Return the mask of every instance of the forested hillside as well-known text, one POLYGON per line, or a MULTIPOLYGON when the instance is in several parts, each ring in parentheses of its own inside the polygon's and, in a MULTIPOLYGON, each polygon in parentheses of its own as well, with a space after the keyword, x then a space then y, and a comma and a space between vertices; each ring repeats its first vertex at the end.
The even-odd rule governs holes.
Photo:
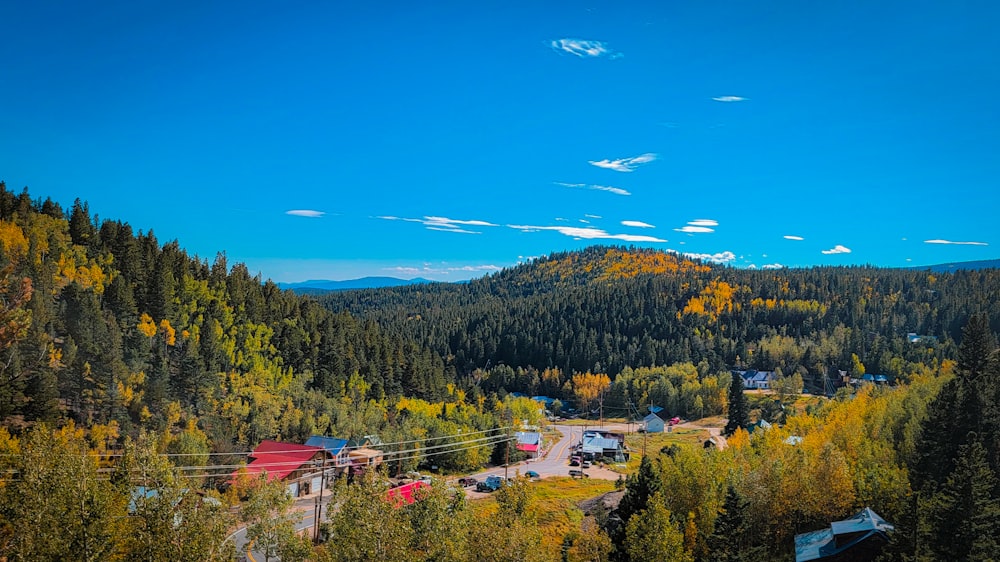
POLYGON ((163 429, 196 419, 214 448, 243 450, 266 438, 295 438, 334 431, 357 436, 384 423, 384 407, 368 413, 367 401, 402 396, 443 400, 449 395, 448 381, 456 378, 436 352, 345 313, 332 314, 318 304, 251 275, 242 264, 229 265, 221 252, 212 262, 187 254, 176 241, 161 244, 152 231, 134 231, 129 224, 113 220, 98 221, 79 200, 67 212, 50 200, 32 200, 27 191, 15 195, 0 183, 0 291, 3 297, 0 375, 0 418, 13 427, 26 422, 74 420, 84 427, 113 424, 123 436, 141 427, 163 429))
POLYGON ((1000 271, 994 269, 936 274, 927 271, 862 267, 765 270, 742 270, 699 264, 669 253, 640 249, 593 247, 581 252, 556 254, 462 285, 437 284, 339 293, 320 297, 326 307, 376 321, 388 332, 420 342, 450 360, 459 375, 472 373, 484 388, 557 394, 573 372, 602 372, 613 376, 631 369, 687 363, 695 365, 702 377, 736 367, 783 371, 784 375, 800 374, 807 387, 818 393, 838 370, 861 374, 868 371, 903 382, 915 373, 936 368, 944 358, 953 357, 962 328, 972 313, 986 312, 994 330, 1000 327, 1000 303, 990 295, 1000 294, 1000 271), (909 334, 921 336, 912 342, 909 334))

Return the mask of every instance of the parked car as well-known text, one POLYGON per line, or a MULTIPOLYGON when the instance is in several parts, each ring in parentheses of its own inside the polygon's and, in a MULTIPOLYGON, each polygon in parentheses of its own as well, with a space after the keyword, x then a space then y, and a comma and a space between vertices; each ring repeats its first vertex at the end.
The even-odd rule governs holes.
POLYGON ((582 470, 576 469, 572 469, 569 471, 569 475, 574 478, 589 478, 589 474, 588 474, 582 470))
POLYGON ((535 472, 537 471, 530 470, 525 473, 525 477, 532 478, 539 478, 539 473, 535 472))
POLYGON ((488 476, 485 481, 479 482, 476 486, 476 491, 488 493, 494 492, 504 485, 504 478, 497 476, 488 476))
POLYGON ((476 478, 470 477, 464 477, 458 479, 458 484, 463 487, 467 487, 476 486, 479 482, 476 478))
POLYGON ((580 465, 580 461, 576 458, 571 458, 569 464, 571 466, 578 466, 580 465))
POLYGON ((581 466, 583 469, 590 468, 592 465, 590 461, 585 461, 587 460, 583 461, 581 466))

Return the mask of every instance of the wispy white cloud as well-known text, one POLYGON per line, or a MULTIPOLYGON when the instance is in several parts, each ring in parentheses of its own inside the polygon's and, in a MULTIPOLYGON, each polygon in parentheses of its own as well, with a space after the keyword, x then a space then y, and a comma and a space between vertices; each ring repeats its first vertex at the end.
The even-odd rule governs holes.
POLYGON ((481 234, 481 232, 468 230, 457 227, 452 227, 448 228, 435 226, 427 226, 427 229, 435 231, 455 233, 468 234, 481 234))
POLYGON ((618 195, 628 196, 632 194, 627 190, 615 187, 591 184, 577 183, 553 182, 557 185, 570 188, 604 191, 618 195))
POLYGON ((678 232, 687 233, 709 233, 714 232, 714 229, 702 226, 687 225, 680 228, 673 229, 678 232))
POLYGON ((626 234, 616 234, 610 233, 605 230, 592 227, 516 225, 506 225, 510 228, 525 232, 553 231, 573 238, 590 240, 595 239, 604 239, 619 240, 629 242, 649 242, 653 243, 666 242, 666 240, 650 236, 626 234))
POLYGON ((785 266, 779 263, 775 263, 773 264, 766 264, 762 266, 761 267, 761 268, 766 270, 773 269, 781 269, 785 268, 785 266))
POLYGON ((799 241, 803 241, 804 239, 803 237, 795 235, 786 235, 782 237, 788 240, 799 241))
POLYGON ((297 210, 289 210, 284 213, 288 215, 312 218, 318 218, 324 216, 326 213, 322 211, 314 210, 299 209, 297 210))
POLYGON ((620 172, 633 172, 639 166, 654 161, 658 159, 658 155, 654 153, 646 153, 635 157, 612 160, 606 159, 598 161, 588 161, 591 165, 620 172))
POLYGON ((718 226, 718 221, 711 219, 696 219, 687 223, 687 224, 691 226, 709 227, 713 227, 718 226))
POLYGON ((575 55, 582 58, 588 58, 607 57, 613 59, 619 58, 624 55, 611 49, 605 42, 593 40, 588 40, 569 38, 563 38, 551 41, 550 46, 555 50, 575 55))
POLYGON ((842 245, 837 245, 833 248, 828 250, 822 250, 822 254, 838 254, 851 253, 851 249, 848 248, 842 245))
POLYGON ((584 216, 591 219, 601 219, 604 217, 597 215, 589 214, 585 214, 584 216))
POLYGON ((958 245, 967 245, 984 246, 988 246, 989 244, 984 242, 968 241, 954 241, 940 239, 924 240, 924 242, 928 244, 935 244, 958 245))
POLYGON ((491 264, 475 265, 453 266, 449 266, 442 264, 434 264, 426 263, 419 267, 413 266, 402 266, 386 267, 382 270, 400 274, 413 275, 449 275, 455 273, 479 273, 499 271, 502 267, 491 264))
POLYGON ((728 103, 737 102, 747 101, 748 98, 743 97, 739 96, 728 95, 724 96, 720 96, 714 97, 711 99, 718 102, 724 102, 728 103))
POLYGON ((462 228, 467 226, 480 227, 495 227, 500 225, 480 220, 464 220, 433 216, 427 216, 420 218, 406 218, 386 215, 375 217, 384 220, 411 222, 423 224, 427 229, 436 231, 467 234, 480 234, 480 232, 462 228))
POLYGON ((725 251, 713 254, 697 253, 684 253, 683 255, 687 257, 718 264, 725 264, 733 261, 737 258, 734 253, 730 251, 725 251))
POLYGON ((625 226, 639 228, 655 228, 655 226, 646 222, 630 220, 624 220, 620 223, 625 226))
POLYGON ((700 233, 710 233, 715 231, 713 227, 718 226, 718 221, 711 219, 697 219, 690 221, 685 226, 673 229, 678 232, 693 234, 700 233))

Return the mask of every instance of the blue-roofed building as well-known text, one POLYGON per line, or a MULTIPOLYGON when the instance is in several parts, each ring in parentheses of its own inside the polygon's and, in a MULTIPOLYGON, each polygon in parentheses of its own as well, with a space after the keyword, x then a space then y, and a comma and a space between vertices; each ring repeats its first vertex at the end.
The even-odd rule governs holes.
POLYGON ((337 472, 345 469, 350 466, 351 462, 349 453, 348 440, 346 439, 314 435, 306 441, 305 445, 321 448, 326 450, 333 461, 330 466, 337 472))
POLYGON ((852 517, 847 519, 831 523, 830 528, 796 535, 795 540, 795 562, 821 561, 826 562, 845 562, 849 561, 866 562, 876 558, 889 539, 889 535, 895 528, 867 506, 852 517))
POLYGON ((648 408, 650 413, 659 415, 665 409, 662 407, 653 405, 649 405, 648 408))
POLYGON ((545 408, 551 408, 552 404, 554 403, 556 399, 551 397, 539 395, 537 396, 532 396, 531 399, 535 401, 543 404, 545 408))

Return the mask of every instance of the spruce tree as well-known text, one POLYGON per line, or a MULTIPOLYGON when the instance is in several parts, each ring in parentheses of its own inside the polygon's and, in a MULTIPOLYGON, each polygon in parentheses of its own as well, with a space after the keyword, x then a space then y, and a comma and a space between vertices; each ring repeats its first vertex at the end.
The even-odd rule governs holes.
POLYGON ((627 524, 632 516, 646 509, 650 499, 661 489, 662 485, 659 468, 648 456, 643 456, 637 473, 629 476, 626 482, 626 490, 616 512, 620 521, 615 520, 616 525, 612 526, 608 529, 610 535, 615 546, 615 560, 628 560, 628 551, 625 544, 627 524))
POLYGON ((749 411, 747 402, 743 390, 743 384, 742 377, 735 373, 732 377, 728 395, 728 404, 729 410, 727 423, 724 429, 724 434, 729 437, 739 428, 746 428, 749 424, 749 411))
POLYGON ((752 545, 752 537, 747 519, 749 503, 731 484, 727 490, 727 495, 716 519, 713 533, 708 537, 708 545, 711 559, 720 562, 742 562, 755 559, 759 552, 761 547, 752 545))

